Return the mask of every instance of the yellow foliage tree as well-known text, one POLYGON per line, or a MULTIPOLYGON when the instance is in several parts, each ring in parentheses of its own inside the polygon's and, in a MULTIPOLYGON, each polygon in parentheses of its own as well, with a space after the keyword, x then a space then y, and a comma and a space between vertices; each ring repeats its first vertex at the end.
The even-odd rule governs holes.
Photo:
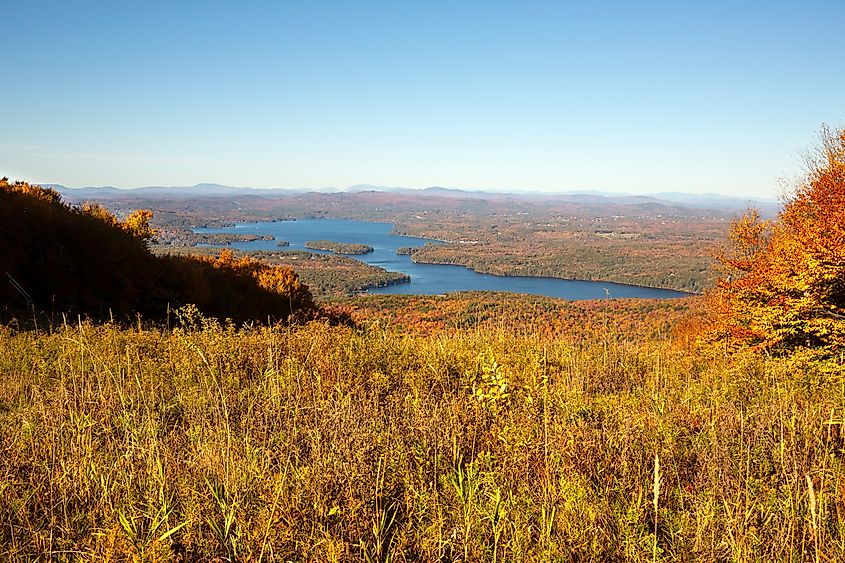
POLYGON ((150 222, 154 214, 150 210, 142 209, 134 212, 125 218, 120 225, 123 229, 141 240, 148 241, 155 236, 156 230, 150 226, 150 222))
POLYGON ((80 212, 85 215, 98 219, 111 226, 117 226, 119 221, 106 209, 97 203, 85 202, 80 209, 80 212))
POLYGON ((96 203, 85 202, 79 210, 82 214, 95 218, 105 223, 110 226, 117 227, 139 239, 146 242, 152 239, 155 235, 157 231, 149 225, 153 217, 152 211, 145 209, 135 211, 128 216, 122 221, 118 221, 116 217, 104 207, 96 203))
POLYGON ((26 182, 19 181, 11 183, 7 177, 3 177, 0 181, 0 189, 10 193, 16 193, 26 196, 43 203, 61 205, 62 195, 57 191, 51 188, 44 188, 40 186, 30 184, 26 182))
POLYGON ((310 301, 310 292, 307 287, 302 283, 294 270, 287 267, 276 266, 266 268, 259 272, 257 279, 260 286, 269 291, 282 295, 288 295, 295 302, 306 301, 310 301))

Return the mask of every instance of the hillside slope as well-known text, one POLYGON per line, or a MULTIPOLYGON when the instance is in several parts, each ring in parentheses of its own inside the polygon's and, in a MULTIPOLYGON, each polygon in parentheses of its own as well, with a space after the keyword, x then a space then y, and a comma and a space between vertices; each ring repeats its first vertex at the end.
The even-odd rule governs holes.
POLYGON ((291 269, 271 266, 249 259, 235 260, 230 253, 217 258, 195 258, 180 256, 155 256, 148 251, 146 243, 153 233, 149 226, 150 212, 138 211, 120 221, 97 205, 71 206, 63 203, 58 192, 21 182, 11 183, 5 178, 0 181, 0 273, 0 319, 31 318, 33 312, 53 318, 62 314, 81 314, 100 319, 123 319, 138 314, 151 319, 162 318, 168 310, 192 303, 208 316, 233 319, 237 322, 252 320, 285 319, 294 311, 312 306, 310 293, 291 269))

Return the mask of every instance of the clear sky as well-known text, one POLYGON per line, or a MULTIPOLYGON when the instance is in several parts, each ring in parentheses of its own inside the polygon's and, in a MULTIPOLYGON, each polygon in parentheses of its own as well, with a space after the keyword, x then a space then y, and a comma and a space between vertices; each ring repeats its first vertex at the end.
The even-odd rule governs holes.
POLYGON ((417 1, 127 2, 1 1, 0 176, 76 186, 189 185, 200 182, 259 187, 313 188, 364 183, 406 187, 449 186, 472 189, 597 190, 637 193, 679 191, 774 197, 779 179, 800 174, 802 153, 816 142, 820 125, 845 126, 845 1, 665 2, 417 1))

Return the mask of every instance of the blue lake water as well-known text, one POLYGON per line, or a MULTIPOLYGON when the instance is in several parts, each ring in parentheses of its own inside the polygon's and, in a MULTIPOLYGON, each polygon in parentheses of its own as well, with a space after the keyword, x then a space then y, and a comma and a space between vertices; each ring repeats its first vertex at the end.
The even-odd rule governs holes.
POLYGON ((326 219, 303 219, 294 221, 247 223, 224 228, 196 228, 195 233, 226 233, 272 235, 277 240, 232 243, 232 248, 248 251, 262 250, 269 251, 302 250, 318 253, 331 253, 304 248, 306 241, 322 239, 347 243, 367 244, 375 248, 372 253, 350 257, 388 270, 405 273, 411 276, 411 282, 370 289, 368 293, 389 294, 441 294, 458 291, 499 291, 540 295, 574 300, 601 299, 609 295, 614 298, 655 298, 659 299, 683 297, 688 294, 675 291, 614 283, 517 276, 500 276, 478 273, 464 266, 414 263, 408 255, 396 255, 397 248, 421 246, 432 240, 391 234, 392 224, 384 223, 326 219), (290 247, 280 247, 276 244, 279 240, 289 241, 290 247))

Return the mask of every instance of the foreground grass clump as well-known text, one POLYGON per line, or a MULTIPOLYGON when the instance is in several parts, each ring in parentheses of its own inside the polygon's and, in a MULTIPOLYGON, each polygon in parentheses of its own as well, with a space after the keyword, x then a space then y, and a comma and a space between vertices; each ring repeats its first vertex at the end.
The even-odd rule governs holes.
POLYGON ((403 334, 377 326, 364 330, 313 323, 300 328, 236 330, 208 321, 172 332, 82 324, 47 333, 0 331, 0 558, 76 560, 411 561, 794 560, 832 561, 844 557, 843 378, 761 358, 706 358, 657 339, 628 341, 611 335, 588 344, 498 327, 425 335, 403 334))

